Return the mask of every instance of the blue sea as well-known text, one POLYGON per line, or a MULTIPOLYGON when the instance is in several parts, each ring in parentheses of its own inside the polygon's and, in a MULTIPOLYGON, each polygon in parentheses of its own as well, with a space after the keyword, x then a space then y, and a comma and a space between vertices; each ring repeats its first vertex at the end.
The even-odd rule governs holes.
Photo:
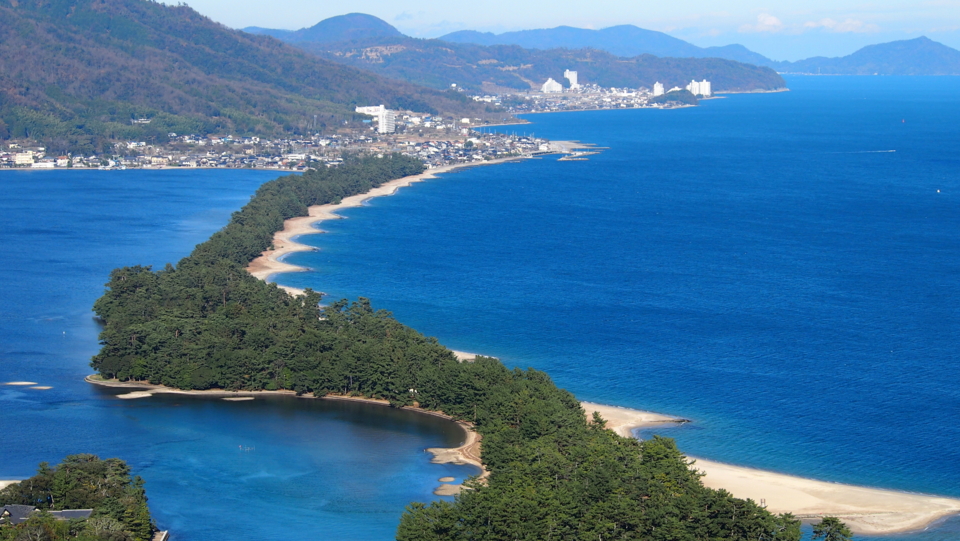
MULTIPOLYGON (((546 158, 452 173, 342 213, 347 219, 323 223, 326 234, 301 238, 321 250, 292 255, 286 260, 312 271, 278 277, 279 283, 325 291, 333 298, 367 296, 406 323, 456 349, 497 356, 507 364, 540 368, 581 399, 680 415, 695 422, 667 433, 690 455, 826 480, 959 497, 960 481, 960 78, 797 77, 788 79, 791 93, 732 95, 683 110, 632 110, 530 115, 530 125, 496 128, 560 140, 579 140, 609 148, 585 163, 546 158)), ((930 539, 960 539, 960 525, 955 520, 928 534, 930 539)))
POLYGON ((375 406, 282 397, 230 403, 208 398, 162 395, 140 400, 120 400, 114 396, 127 391, 98 389, 84 382, 90 357, 97 351, 97 328, 91 308, 113 268, 125 265, 175 263, 229 220, 230 213, 242 206, 259 185, 278 176, 274 171, 0 171, 0 242, 4 248, 0 279, 0 382, 27 380, 53 389, 41 390, 0 385, 0 479, 26 478, 35 473, 39 461, 58 463, 65 455, 84 452, 125 459, 144 479, 154 519, 178 541, 204 541, 225 539, 284 540, 297 538, 377 540, 392 539, 404 506, 413 501, 431 501, 440 477, 452 476, 459 480, 478 472, 475 468, 432 464, 424 448, 460 445, 463 431, 446 420, 375 406))
MULTIPOLYGON (((960 78, 791 77, 788 93, 726 96, 683 111, 625 110, 527 116, 531 124, 496 129, 608 147, 585 162, 561 162, 555 157, 461 170, 343 212, 346 219, 323 223, 326 234, 300 237, 320 251, 290 255, 287 260, 310 271, 279 276, 278 283, 324 291, 332 298, 365 296, 403 321, 453 348, 497 356, 509 365, 540 368, 581 399, 680 415, 694 422, 666 431, 689 455, 834 481, 960 497, 960 78)), ((0 381, 27 380, 55 387, 45 391, 0 386, 0 478, 30 476, 37 462, 83 451, 125 458, 145 480, 155 518, 179 539, 391 538, 406 502, 430 500, 438 477, 471 475, 472 468, 431 465, 423 448, 458 443, 462 434, 443 421, 372 407, 290 399, 234 403, 170 396, 123 402, 80 381, 98 344, 90 308, 114 266, 174 262, 218 228, 273 173, 232 171, 92 172, 0 172, 0 238, 6 248, 0 276, 0 381), (252 508, 265 520, 249 521, 252 508)), ((960 520, 951 519, 923 533, 886 537, 891 540, 938 541, 960 539, 960 520)))

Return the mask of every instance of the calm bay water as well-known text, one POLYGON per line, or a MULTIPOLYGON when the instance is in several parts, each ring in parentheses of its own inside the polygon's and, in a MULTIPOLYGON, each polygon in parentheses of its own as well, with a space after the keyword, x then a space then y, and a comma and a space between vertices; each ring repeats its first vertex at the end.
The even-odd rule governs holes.
POLYGON ((97 350, 97 328, 90 310, 113 268, 124 265, 174 263, 227 222, 230 213, 244 204, 260 184, 279 175, 271 171, 79 171, 26 172, 0 171, 0 240, 5 249, 0 274, 0 381, 27 380, 54 387, 46 391, 0 385, 0 480, 32 476, 40 460, 55 463, 68 454, 83 452, 126 459, 145 480, 154 518, 178 540, 332 538, 374 540, 391 539, 406 503, 432 500, 437 478, 449 475, 461 479, 476 472, 473 468, 433 465, 422 449, 460 444, 461 430, 439 419, 371 406, 280 397, 237 403, 190 397, 161 396, 128 402, 114 398, 119 391, 97 389, 83 382, 91 355, 97 350))
MULTIPOLYGON (((543 369, 581 399, 683 415, 696 422, 668 433, 691 455, 823 479, 960 497, 960 109, 960 78, 789 78, 791 93, 731 96, 691 109, 671 111, 613 111, 529 116, 532 125, 498 129, 594 143, 609 149, 587 162, 559 162, 552 158, 460 171, 344 212, 347 219, 323 224, 327 234, 301 238, 322 250, 288 257, 312 271, 280 277, 280 284, 323 290, 336 298, 366 296, 408 324, 454 348, 498 356, 508 364, 543 369)), ((960 539, 960 524, 953 520, 913 539, 960 539)))

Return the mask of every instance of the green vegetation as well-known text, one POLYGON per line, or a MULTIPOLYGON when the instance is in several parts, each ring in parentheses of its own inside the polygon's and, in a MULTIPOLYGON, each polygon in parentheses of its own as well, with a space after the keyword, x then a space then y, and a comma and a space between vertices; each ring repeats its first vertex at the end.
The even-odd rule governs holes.
POLYGON ((388 399, 395 406, 415 405, 473 423, 483 438, 483 461, 492 474, 450 503, 412 504, 402 518, 397 536, 401 541, 514 539, 799 540, 799 523, 792 516, 773 516, 752 501, 733 498, 726 492, 707 489, 671 440, 659 438, 643 443, 607 431, 599 417, 588 422, 575 396, 555 386, 544 372, 508 368, 495 359, 481 358, 471 363, 459 363, 445 347, 396 321, 388 312, 373 309, 366 298, 353 303, 342 300, 320 309, 315 291, 296 297, 250 276, 243 267, 269 245, 284 219, 305 214, 309 205, 335 202, 348 195, 360 193, 393 178, 422 171, 421 163, 395 154, 382 158, 349 159, 343 166, 280 178, 263 185, 227 226, 177 264, 156 272, 142 266, 116 269, 94 309, 104 322, 102 349, 91 363, 104 377, 146 381, 187 389, 285 389, 322 396, 333 393, 388 399))
POLYGON ((0 505, 23 505, 35 507, 40 511, 21 524, 0 526, 0 541, 18 541, 22 540, 55 541, 74 539, 81 541, 146 541, 151 539, 155 528, 151 520, 142 479, 138 477, 131 478, 129 467, 121 460, 114 458, 102 460, 92 454, 70 455, 52 469, 46 462, 40 464, 37 475, 0 491, 0 505), (59 520, 48 512, 66 509, 94 509, 88 519, 59 520))
POLYGON ((824 541, 851 541, 852 537, 852 533, 842 521, 835 517, 825 517, 818 524, 814 525, 812 539, 816 540, 821 539, 824 541))
POLYGON ((681 89, 683 90, 669 92, 651 99, 648 103, 653 104, 691 105, 697 105, 699 102, 696 96, 686 89, 681 89))
POLYGON ((513 45, 486 46, 402 37, 381 37, 341 43, 294 43, 299 47, 328 59, 371 71, 384 76, 440 89, 449 87, 452 82, 474 91, 505 89, 523 90, 538 89, 549 76, 561 82, 565 69, 577 70, 581 83, 595 83, 603 87, 652 88, 657 80, 669 87, 684 86, 693 79, 711 81, 715 91, 736 90, 740 91, 769 90, 786 87, 785 81, 773 69, 716 58, 664 58, 648 55, 625 58, 594 49, 527 49, 513 45))
POLYGON ((384 105, 434 114, 448 112, 468 117, 485 109, 455 92, 443 92, 387 79, 318 58, 265 36, 256 36, 227 28, 204 17, 183 4, 167 5, 147 0, 0 0, 0 139, 27 138, 42 140, 51 151, 101 151, 109 140, 137 140, 163 143, 168 132, 205 134, 266 135, 306 133, 317 115, 317 127, 330 129, 356 117, 355 105, 384 105), (132 119, 151 119, 150 124, 131 124, 132 119))

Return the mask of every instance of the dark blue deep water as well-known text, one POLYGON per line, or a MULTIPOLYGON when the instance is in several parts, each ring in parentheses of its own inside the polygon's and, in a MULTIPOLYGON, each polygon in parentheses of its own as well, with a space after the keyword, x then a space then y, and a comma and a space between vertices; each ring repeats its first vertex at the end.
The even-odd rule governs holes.
POLYGON ((251 402, 229 403, 213 399, 163 396, 126 402, 83 382, 90 356, 97 351, 97 328, 90 310, 114 266, 175 262, 225 224, 231 212, 243 205, 260 184, 277 176, 275 172, 225 171, 26 172, 0 171, 0 243, 3 247, 0 286, 0 382, 28 380, 53 388, 46 391, 0 385, 0 480, 32 476, 40 460, 55 463, 70 453, 87 452, 124 459, 144 478, 154 518, 178 540, 356 539, 379 540, 392 538, 404 506, 413 500, 430 501, 438 478, 449 475, 459 479, 476 473, 473 468, 432 465, 424 448, 459 444, 463 433, 451 423, 430 417, 373 406, 278 397, 251 402))
MULTIPOLYGON (((835 481, 960 497, 960 78, 789 78, 790 93, 729 96, 692 109, 668 111, 641 110, 532 115, 528 126, 499 128, 557 139, 576 139, 610 148, 586 162, 560 162, 554 157, 456 172, 344 212, 347 219, 323 224, 327 233, 301 239, 322 249, 287 258, 312 270, 277 278, 283 284, 317 289, 338 297, 366 296, 407 323, 456 349, 495 355, 509 364, 541 368, 581 399, 678 414, 696 422, 669 432, 690 455, 835 481)), ((960 539, 957 520, 910 539, 960 539)))

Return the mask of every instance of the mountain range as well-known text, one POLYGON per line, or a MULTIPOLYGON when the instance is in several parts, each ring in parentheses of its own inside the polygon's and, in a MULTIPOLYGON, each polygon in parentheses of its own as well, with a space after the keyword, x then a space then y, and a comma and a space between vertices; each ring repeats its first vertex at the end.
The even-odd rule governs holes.
POLYGON ((463 31, 448 34, 438 39, 455 43, 470 43, 483 45, 512 44, 535 49, 565 48, 570 49, 595 48, 622 56, 649 54, 661 56, 703 58, 708 57, 724 58, 772 68, 782 73, 852 75, 960 75, 960 51, 923 37, 867 46, 848 56, 836 58, 816 57, 794 62, 775 61, 736 44, 719 47, 702 48, 663 33, 639 28, 631 25, 622 25, 599 30, 582 29, 563 26, 550 29, 516 31, 499 34, 463 31))
POLYGON ((680 39, 661 32, 641 28, 631 25, 620 25, 598 30, 594 30, 563 26, 550 29, 525 30, 495 34, 468 30, 451 33, 437 38, 443 41, 484 45, 516 45, 532 49, 550 49, 559 48, 576 49, 589 48, 602 50, 624 58, 647 54, 663 57, 694 58, 720 58, 758 65, 768 66, 771 60, 740 45, 702 48, 680 39))
POLYGON ((321 58, 271 38, 229 29, 182 5, 173 6, 147 0, 0 0, 0 138, 29 138, 42 140, 52 149, 102 149, 106 141, 121 139, 163 141, 168 133, 304 134, 308 128, 330 126, 355 117, 354 105, 385 104, 389 107, 433 113, 444 112, 463 116, 484 114, 486 108, 456 92, 444 92, 382 77, 321 58), (148 119, 149 123, 131 123, 135 119, 148 119))
POLYGON ((244 31, 271 35, 324 58, 393 78, 440 89, 448 88, 453 84, 472 91, 537 90, 549 77, 561 81, 567 68, 578 72, 581 83, 595 83, 605 87, 651 87, 658 81, 670 86, 684 86, 692 79, 709 79, 715 91, 740 91, 773 90, 785 87, 784 80, 771 69, 725 59, 711 58, 669 58, 646 54, 625 58, 600 49, 530 49, 515 45, 482 45, 449 42, 435 39, 418 39, 405 36, 387 23, 370 15, 350 14, 325 20, 312 27, 293 32, 251 27, 244 31))

